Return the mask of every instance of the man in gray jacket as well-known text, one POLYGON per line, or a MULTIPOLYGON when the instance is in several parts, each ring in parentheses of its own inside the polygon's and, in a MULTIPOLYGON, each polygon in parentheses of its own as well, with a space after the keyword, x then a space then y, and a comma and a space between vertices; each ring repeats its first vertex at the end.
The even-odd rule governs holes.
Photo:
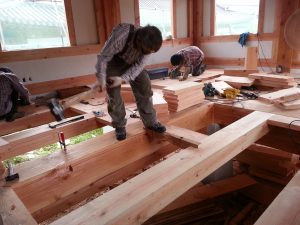
POLYGON ((127 121, 125 117, 126 115, 125 107, 120 92, 122 83, 127 82, 131 85, 136 101, 138 110, 145 127, 156 132, 161 133, 165 132, 167 128, 157 121, 155 108, 153 108, 152 97, 153 93, 149 76, 144 69, 145 64, 151 53, 157 52, 160 48, 162 44, 162 35, 158 28, 154 26, 136 27, 134 25, 122 23, 115 27, 110 35, 98 57, 96 67, 97 73, 96 75, 99 83, 102 90, 106 89, 108 97, 108 111, 112 119, 112 125, 115 129, 117 139, 122 140, 126 138, 126 131, 125 126, 127 121))

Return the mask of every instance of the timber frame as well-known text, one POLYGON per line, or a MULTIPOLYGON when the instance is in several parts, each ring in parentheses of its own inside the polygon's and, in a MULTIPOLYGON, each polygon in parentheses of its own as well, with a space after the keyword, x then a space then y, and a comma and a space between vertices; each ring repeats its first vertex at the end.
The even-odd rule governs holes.
MULTIPOLYGON (((21 164, 14 169, 20 174, 20 179, 12 183, 3 183, 0 188, 1 194, 0 216, 8 224, 35 224, 48 219, 52 216, 113 185, 120 180, 132 178, 79 208, 50 224, 79 224, 140 224, 167 207, 172 207, 172 202, 190 189, 211 173, 253 144, 256 143, 299 154, 298 150, 288 137, 288 129, 299 139, 300 135, 300 125, 288 126, 295 118, 206 102, 199 105, 194 106, 171 117, 168 121, 166 134, 160 135, 144 130, 141 122, 137 121, 128 125, 128 138, 121 142, 116 141, 113 132, 108 133, 71 147, 66 152, 60 151, 45 157, 21 164), (203 132, 210 123, 219 123, 223 128, 219 131, 209 136, 203 132), (134 173, 170 154, 172 154, 164 160, 136 176, 132 177, 134 173), (274 142, 274 137, 280 138, 274 142)), ((2 136, 0 140, 0 159, 4 160, 56 141, 56 132, 63 131, 67 138, 110 124, 107 119, 86 114, 84 120, 65 125, 55 129, 51 129, 45 124, 26 130, 2 136)), ((291 219, 297 215, 296 207, 299 201, 300 193, 291 192, 295 183, 300 181, 298 173, 270 207, 270 210, 280 206, 283 196, 292 200, 279 214, 273 215, 267 210, 258 221, 259 224, 275 224, 269 221, 275 221, 281 224, 293 224, 284 217, 287 212, 291 219)))

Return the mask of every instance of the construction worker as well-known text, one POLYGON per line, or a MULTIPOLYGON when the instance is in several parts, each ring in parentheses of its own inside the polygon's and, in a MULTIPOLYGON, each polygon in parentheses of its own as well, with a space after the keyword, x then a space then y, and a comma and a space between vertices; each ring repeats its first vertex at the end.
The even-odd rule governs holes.
POLYGON ((173 69, 170 75, 171 78, 176 78, 174 77, 180 76, 180 80, 186 80, 188 76, 191 72, 192 76, 198 76, 203 73, 205 69, 205 65, 203 63, 204 57, 204 53, 196 46, 191 46, 184 48, 179 51, 175 54, 171 56, 170 60, 172 65, 177 67, 173 69))
POLYGON ((145 64, 151 53, 157 52, 160 48, 162 44, 162 36, 160 31, 157 27, 148 25, 144 27, 136 27, 130 24, 122 23, 115 27, 109 37, 99 55, 98 55, 96 67, 97 72, 96 74, 101 90, 106 89, 108 97, 108 112, 112 119, 112 125, 115 129, 116 136, 117 140, 124 140, 126 137, 126 131, 125 127, 126 123, 126 113, 124 103, 120 93, 122 83, 127 82, 131 85, 136 101, 139 114, 145 127, 156 132, 161 133, 165 132, 167 128, 157 121, 156 112, 153 106, 152 99, 153 92, 152 91, 150 79, 148 74, 144 68, 145 64))
POLYGON ((17 76, 13 73, 13 71, 8 68, 0 68, 0 120, 4 119, 9 122, 13 121, 18 118, 22 117, 26 114, 23 112, 18 112, 18 108, 17 110, 18 105, 25 105, 30 103, 28 90, 24 86, 19 80, 17 76))

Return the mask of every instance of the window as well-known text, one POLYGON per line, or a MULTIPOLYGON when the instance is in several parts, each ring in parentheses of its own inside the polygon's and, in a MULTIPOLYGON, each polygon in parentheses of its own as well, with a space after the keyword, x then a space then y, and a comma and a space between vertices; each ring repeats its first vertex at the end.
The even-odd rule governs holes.
POLYGON ((172 35, 173 31, 172 26, 172 0, 139 0, 140 25, 143 26, 150 24, 151 25, 157 26, 160 30, 161 31, 164 38, 170 35, 172 35))
POLYGON ((259 0, 242 0, 244 1, 236 0, 216 0, 215 11, 215 35, 227 35, 240 34, 246 32, 257 33, 258 25, 259 4, 259 0))
POLYGON ((7 51, 14 50, 35 49, 57 47, 70 46, 64 3, 64 0, 0 0, 0 38, 2 50, 7 51))

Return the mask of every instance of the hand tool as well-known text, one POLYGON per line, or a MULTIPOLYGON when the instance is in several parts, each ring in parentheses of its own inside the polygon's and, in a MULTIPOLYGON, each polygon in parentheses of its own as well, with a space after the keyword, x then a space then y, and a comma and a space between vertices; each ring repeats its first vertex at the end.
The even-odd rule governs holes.
POLYGON ((16 179, 19 179, 19 175, 18 173, 14 173, 13 170, 13 166, 11 162, 12 161, 8 161, 8 168, 7 166, 8 172, 8 176, 5 177, 5 180, 8 181, 12 181, 16 179))
POLYGON ((63 132, 59 132, 58 135, 58 137, 61 148, 62 149, 65 151, 67 150, 66 146, 65 137, 63 132))

